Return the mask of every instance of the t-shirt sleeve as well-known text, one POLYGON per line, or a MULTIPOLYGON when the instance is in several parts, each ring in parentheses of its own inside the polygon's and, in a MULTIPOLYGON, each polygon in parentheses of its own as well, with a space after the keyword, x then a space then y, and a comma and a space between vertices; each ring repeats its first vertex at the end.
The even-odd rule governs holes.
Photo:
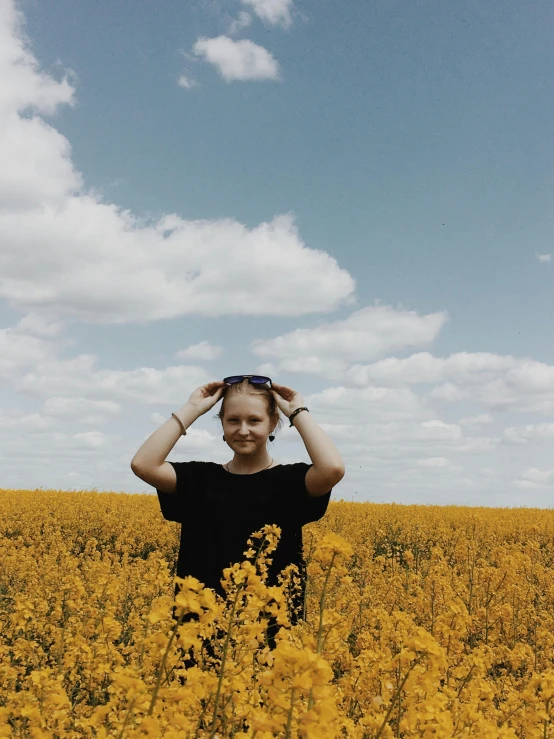
POLYGON ((162 515, 167 520, 180 523, 184 523, 183 517, 191 512, 186 510, 191 506, 187 505, 198 496, 198 490, 200 481, 201 467, 197 462, 192 461, 190 462, 169 462, 174 468, 176 475, 176 489, 174 493, 169 493, 156 489, 162 515))
POLYGON ((317 496, 310 495, 306 487, 305 480, 306 474, 313 465, 302 462, 293 465, 295 482, 294 486, 297 517, 301 525, 316 521, 322 518, 325 514, 327 510, 332 490, 332 488, 327 492, 321 495, 317 496))

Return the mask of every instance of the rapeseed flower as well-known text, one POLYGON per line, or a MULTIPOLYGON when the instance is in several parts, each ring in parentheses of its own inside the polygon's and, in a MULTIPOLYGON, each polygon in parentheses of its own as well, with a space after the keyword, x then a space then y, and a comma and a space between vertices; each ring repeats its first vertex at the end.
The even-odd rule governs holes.
POLYGON ((241 560, 221 572, 224 599, 193 577, 174 577, 179 527, 161 518, 153 496, 0 490, 3 517, 0 526, 0 738, 63 739, 67 737, 181 739, 185 737, 251 739, 287 737, 378 739, 459 737, 481 739, 525 739, 554 736, 554 511, 384 505, 331 502, 326 517, 305 527, 304 552, 308 569, 303 619, 292 619, 290 597, 300 591, 300 574, 293 565, 281 574, 278 585, 268 583, 268 569, 281 533, 271 524, 252 534, 241 560))

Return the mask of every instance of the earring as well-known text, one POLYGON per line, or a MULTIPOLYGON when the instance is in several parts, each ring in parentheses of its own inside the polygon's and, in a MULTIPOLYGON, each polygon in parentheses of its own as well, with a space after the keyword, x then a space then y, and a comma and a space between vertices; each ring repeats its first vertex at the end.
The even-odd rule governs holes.
POLYGON ((223 440, 224 441, 225 441, 225 437, 224 434, 222 438, 223 440))

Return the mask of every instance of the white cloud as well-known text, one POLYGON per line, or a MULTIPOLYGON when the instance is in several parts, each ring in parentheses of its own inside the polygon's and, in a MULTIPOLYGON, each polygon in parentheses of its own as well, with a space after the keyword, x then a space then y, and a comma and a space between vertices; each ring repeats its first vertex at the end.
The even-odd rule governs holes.
MULTIPOLYGON (((157 369, 146 367, 124 371, 106 370, 98 366, 98 358, 90 354, 63 360, 56 355, 64 341, 56 336, 48 340, 23 336, 21 328, 0 332, 0 354, 11 358, 1 379, 21 395, 44 399, 40 413, 0 412, 6 486, 18 473, 32 443, 36 478, 45 484, 65 486, 65 475, 79 469, 75 483, 84 489, 103 485, 107 489, 115 489, 114 473, 121 465, 127 471, 130 460, 144 440, 170 416, 171 411, 185 403, 193 389, 213 378, 200 367, 186 366, 157 369), (133 428, 145 421, 144 407, 153 407, 151 426, 144 431, 142 440, 134 434, 103 433, 93 424, 132 418, 133 428), (72 432, 70 424, 82 426, 85 418, 91 425, 82 432, 72 432), (104 470, 96 466, 99 461, 111 462, 104 470), (102 452, 101 460, 95 457, 96 448, 102 452)), ((503 472, 493 485, 507 487, 510 468, 499 455, 502 450, 501 438, 471 437, 461 425, 442 420, 428 398, 409 388, 389 387, 347 388, 338 386, 303 396, 306 406, 338 445, 348 470, 348 486, 366 499, 391 499, 387 492, 395 482, 404 503, 419 492, 414 502, 451 502, 457 494, 459 500, 470 501, 465 492, 471 478, 471 466, 484 454, 488 465, 503 472), (448 492, 444 493, 444 475, 449 473, 448 492), (443 458, 449 463, 429 461, 443 458)), ((215 407, 176 444, 171 459, 208 459, 220 462, 230 461, 230 450, 222 441, 215 407)), ((283 465, 306 457, 297 430, 286 426, 280 432, 272 452, 283 465)), ((475 504, 502 503, 502 499, 484 495, 493 483, 475 471, 482 483, 475 485, 475 504)), ((135 484, 136 489, 147 489, 132 478, 120 483, 122 488, 135 484)), ((193 345, 201 353, 212 346, 207 340, 193 345)), ((505 454, 513 456, 514 447, 505 446, 505 454)), ((33 474, 33 466, 26 468, 28 475, 33 474)))
POLYGON ((202 368, 191 366, 171 366, 162 370, 146 367, 127 371, 94 369, 97 358, 90 355, 81 355, 73 360, 62 360, 38 365, 35 371, 29 372, 13 382, 14 388, 30 396, 47 397, 53 394, 76 394, 86 392, 89 397, 110 399, 116 402, 139 403, 144 405, 185 403, 193 390, 211 380, 202 368), (187 396, 180 402, 184 392, 187 396))
POLYGON ((518 427, 508 427, 503 430, 503 440, 505 443, 520 444, 525 444, 538 439, 546 439, 554 437, 554 423, 543 423, 539 424, 529 424, 518 427))
POLYGON ((90 448, 94 449, 104 447, 108 442, 108 438, 100 432, 94 431, 80 433, 74 434, 73 438, 76 442, 76 446, 81 446, 84 448, 90 448))
POLYGON ((232 219, 186 221, 173 213, 151 223, 84 190, 82 176, 73 166, 69 141, 39 116, 28 117, 28 111, 51 113, 72 102, 74 92, 67 78, 58 82, 42 71, 20 36, 20 16, 6 0, 0 7, 0 198, 0 298, 7 300, 12 309, 41 316, 45 324, 55 325, 61 314, 94 323, 124 323, 130 321, 151 321, 193 313, 213 317, 221 315, 294 315, 331 310, 352 299, 355 280, 326 253, 307 247, 301 240, 291 215, 277 216, 272 220, 249 229, 232 219))
MULTIPOLYGON (((554 412, 554 366, 525 358, 520 358, 481 353, 477 354, 459 353, 446 359, 434 358, 430 365, 432 369, 428 376, 428 381, 434 381, 451 379, 455 381, 449 388, 451 398, 461 397, 470 399, 493 411, 502 412, 512 411, 550 414, 554 412)), ((435 390, 429 393, 430 397, 438 398, 439 391, 435 390)), ((400 362, 410 363, 411 359, 400 362)), ((370 369, 368 375, 372 374, 370 369)))
POLYGON ((433 420, 422 422, 421 429, 426 439, 442 440, 447 439, 458 440, 462 438, 462 433, 460 427, 456 424, 448 424, 438 419, 433 419, 433 420))
POLYGON ((295 315, 333 309, 352 300, 354 281, 328 254, 305 247, 290 216, 281 216, 249 230, 235 221, 185 221, 176 216, 166 217, 153 226, 145 226, 130 214, 84 196, 70 199, 54 210, 47 207, 27 211, 25 215, 8 211, 0 214, 0 240, 5 246, 0 255, 0 294, 21 310, 71 314, 79 319, 96 323, 115 323, 161 319, 194 313, 212 317, 223 315, 295 315))
POLYGON ((538 259, 541 263, 544 262, 550 262, 552 259, 552 255, 548 253, 549 254, 542 254, 538 255, 538 259))
POLYGON ((447 382, 430 390, 428 394, 429 399, 450 402, 456 402, 470 397, 470 393, 466 390, 464 390, 451 383, 447 382))
MULTIPOLYGON (((40 414, 9 412, 0 415, 0 429, 11 434, 1 441, 7 461, 6 476, 19 474, 10 464, 27 455, 30 433, 41 442, 33 444, 34 455, 43 465, 37 472, 41 480, 51 466, 51 475, 57 474, 60 459, 64 460, 61 469, 70 470, 73 462, 85 471, 79 453, 92 454, 95 448, 102 449, 103 459, 114 457, 111 470, 104 472, 90 468, 78 482, 86 489, 105 478, 108 489, 116 461, 123 456, 125 469, 141 442, 133 436, 124 440, 120 436, 103 434, 96 428, 86 429, 95 433, 86 438, 66 432, 68 422, 94 424, 122 416, 119 407, 167 406, 167 413, 155 414, 155 421, 145 438, 168 418, 172 410, 185 402, 194 388, 212 379, 201 367, 176 367, 159 370, 147 367, 124 371, 105 370, 98 367, 98 358, 89 354, 67 359, 56 357, 65 340, 53 335, 49 340, 25 335, 21 327, 0 331, 0 355, 6 381, 21 395, 46 399, 40 414)), ((303 398, 317 421, 323 419, 325 429, 338 444, 347 466, 350 486, 363 486, 364 496, 385 495, 395 481, 402 492, 402 500, 407 503, 413 491, 420 490, 419 501, 450 502, 467 487, 468 466, 485 453, 488 463, 509 476, 511 459, 499 457, 505 437, 468 437, 462 425, 441 420, 428 397, 406 387, 347 388, 338 385, 303 398), (452 459, 455 455, 464 460, 464 471, 458 475, 459 465, 438 468, 432 473, 450 471, 455 476, 448 482, 448 497, 440 498, 440 478, 421 477, 427 467, 417 460, 441 458, 452 459), (420 476, 410 476, 409 471, 415 466, 420 472, 420 476)), ((229 461, 228 448, 221 441, 214 410, 200 423, 209 424, 209 430, 198 428, 186 440, 180 439, 174 451, 184 459, 198 458, 229 461)), ((296 429, 285 427, 278 435, 277 457, 282 463, 295 462, 303 451, 296 429)), ((547 438, 552 432, 552 423, 521 426, 516 436, 547 438)), ((503 504, 503 498, 486 497, 484 491, 491 484, 490 476, 475 491, 475 504, 503 504)), ((541 486, 523 479, 515 486, 542 491, 541 486)), ((502 475, 493 483, 498 486, 509 485, 502 475)), ((208 348, 212 346, 207 340, 191 346, 208 348)), ((513 457, 514 445, 505 447, 507 454, 513 457)))
POLYGON ((344 320, 323 323, 313 328, 298 329, 273 339, 258 339, 251 343, 251 350, 256 356, 264 358, 278 358, 278 370, 319 374, 330 379, 342 379, 345 375, 350 385, 367 386, 369 378, 360 365, 348 366, 353 362, 372 359, 392 351, 429 344, 434 340, 447 320, 447 313, 441 312, 420 316, 415 311, 397 310, 389 306, 376 305, 357 310, 344 320))
MULTIPOLYGON (((163 424, 167 420, 168 420, 166 415, 163 415, 157 412, 153 412, 150 416, 150 419, 155 426, 156 429, 163 424)), ((147 433, 143 440, 146 440, 150 434, 147 433)))
POLYGON ((262 20, 270 25, 280 25, 287 28, 291 23, 291 17, 290 13, 292 5, 292 0, 240 0, 244 5, 250 7, 255 14, 262 20))
POLYGON ((466 454, 476 454, 492 452, 493 450, 497 449, 500 443, 500 437, 483 437, 465 437, 462 442, 458 445, 457 450, 458 452, 466 454))
POLYGON ((31 313, 21 317, 14 330, 19 331, 23 334, 47 337, 52 337, 60 335, 66 327, 65 321, 51 321, 46 317, 38 314, 31 313))
POLYGON ((9 328, 0 330, 0 378, 16 380, 27 367, 35 367, 41 363, 54 360, 55 350, 52 344, 41 338, 24 334, 20 328, 9 328))
POLYGON ((18 110, 30 109, 49 114, 55 112, 60 103, 73 103, 73 90, 66 76, 62 81, 58 82, 40 70, 34 57, 23 39, 24 16, 10 0, 4 0, 0 5, 0 77, 2 81, 0 88, 0 109, 3 114, 18 110))
MULTIPOLYGON (((0 408, 0 432, 21 432, 25 433, 38 432, 42 432, 53 429, 53 425, 39 413, 25 413, 17 409, 12 409, 6 411, 0 408)), ((4 444, 4 450, 8 447, 4 444)))
POLYGON ((188 395, 180 403, 184 403, 195 388, 217 378, 200 367, 192 365, 171 366, 161 370, 149 367, 143 367, 126 371, 97 368, 99 358, 93 354, 83 354, 67 359, 59 358, 58 353, 68 342, 63 339, 54 342, 23 334, 21 329, 9 328, 0 330, 0 384, 9 385, 17 392, 23 395, 47 400, 43 411, 50 417, 73 413, 114 414, 119 411, 119 404, 127 402, 151 405, 167 403, 173 404, 184 394, 188 395), (73 398, 71 402, 67 401, 64 412, 61 398, 73 398))
POLYGON ((207 361, 215 359, 221 355, 223 350, 221 346, 212 345, 207 339, 197 344, 191 345, 185 349, 177 352, 175 356, 180 359, 204 360, 207 361))
POLYGON ((411 390, 406 388, 395 388, 373 387, 355 390, 339 386, 327 388, 318 393, 306 396, 305 400, 308 407, 313 408, 315 413, 333 423, 372 424, 387 422, 421 420, 419 421, 433 420, 435 410, 411 390))
POLYGON ((543 470, 533 467, 524 472, 512 483, 517 487, 527 488, 544 487, 551 487, 554 482, 554 469, 543 470))
POLYGON ((195 86, 196 86, 196 82, 192 79, 188 77, 184 74, 182 74, 178 79, 177 84, 181 87, 185 88, 186 89, 190 89, 195 86))
POLYGON ((202 57, 216 68, 222 78, 229 82, 236 80, 256 80, 279 79, 279 64, 269 51, 249 40, 235 40, 227 36, 220 36, 213 38, 199 38, 194 45, 193 50, 196 55, 202 57))
POLYGON ((48 417, 66 419, 70 418, 81 424, 92 424, 101 423, 121 414, 122 410, 121 404, 113 401, 105 400, 93 400, 83 397, 64 397, 54 396, 48 398, 44 403, 42 409, 42 414, 48 417))
MULTIPOLYGON (((507 371, 518 364, 518 360, 511 356, 503 357, 495 354, 482 352, 478 353, 458 352, 446 358, 436 357, 427 352, 421 352, 405 358, 389 357, 370 365, 355 365, 349 369, 348 378, 359 387, 371 383, 380 383, 392 386, 453 381, 458 384, 482 384, 488 380, 496 379, 503 371, 507 371)), ((434 317, 441 314, 430 314, 434 317)))
POLYGON ((447 459, 443 457, 434 457, 432 458, 428 458, 417 460, 417 465, 422 467, 431 468, 445 468, 449 466, 449 463, 447 459))
POLYGON ((554 412, 554 367, 543 363, 525 358, 520 360, 511 358, 513 366, 499 377, 474 387, 472 391, 472 397, 478 402, 485 406, 497 411, 512 411, 550 414, 554 412))
POLYGON ((249 12, 244 11, 240 11, 236 19, 233 20, 230 25, 228 31, 229 34, 232 35, 241 31, 248 27, 252 22, 252 17, 249 12))
POLYGON ((491 414, 485 413, 476 416, 466 417, 459 420, 458 423, 461 426, 470 426, 494 423, 494 418, 491 414))
MULTIPOLYGON (((79 173, 75 172, 69 160, 70 146, 66 139, 42 120, 36 113, 53 114, 61 104, 74 104, 74 91, 66 76, 63 80, 57 81, 39 69, 36 60, 23 40, 22 29, 24 18, 11 2, 4 0, 0 5, 0 160, 2 164, 0 172, 0 200, 3 210, 9 209, 16 212, 38 204, 58 205, 67 194, 78 191, 83 183, 79 173), (33 117, 21 117, 22 112, 33 112, 33 117)), ((4 239, 0 239, 4 251, 4 239)))

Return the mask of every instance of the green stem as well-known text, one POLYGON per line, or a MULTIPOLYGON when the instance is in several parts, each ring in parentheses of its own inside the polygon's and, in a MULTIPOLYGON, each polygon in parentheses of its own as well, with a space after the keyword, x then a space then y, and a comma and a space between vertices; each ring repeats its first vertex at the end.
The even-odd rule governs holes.
POLYGON ((167 644, 166 649, 161 662, 156 678, 156 683, 149 708, 146 715, 152 715, 153 709, 161 683, 161 678, 164 668, 168 653, 176 634, 176 629, 178 624, 175 624, 172 630, 172 632, 167 644))
POLYGON ((123 725, 117 739, 123 739, 124 733, 126 726, 127 723, 130 716, 130 713, 136 701, 136 697, 135 699, 134 697, 130 704, 125 717, 123 725))
POLYGON ((460 698, 460 696, 461 692, 467 683, 470 678, 473 671, 476 665, 472 665, 468 673, 464 679, 463 680, 457 692, 457 697, 460 698))
MULTIPOLYGON (((321 653, 323 638, 322 640, 323 621, 326 591, 328 582, 333 565, 336 554, 335 552, 330 563, 329 568, 326 574, 319 603, 319 623, 317 637, 316 653, 320 654, 321 653)), ((312 709, 314 701, 313 696, 313 688, 310 688, 308 700, 308 710, 312 709)))
POLYGON ((291 735, 291 731, 293 714, 293 710, 295 694, 295 688, 292 688, 291 693, 291 702, 288 714, 286 730, 284 739, 290 739, 291 735))
POLYGON ((244 587, 244 583, 241 583, 237 590, 230 615, 229 620, 219 676, 218 681, 212 716, 212 721, 210 729, 210 739, 213 739, 215 732, 217 716, 225 667, 227 658, 228 647, 232 629, 232 624, 238 600, 238 596, 242 591, 244 587))
POLYGON ((319 605, 320 606, 319 613, 319 624, 318 628, 316 652, 319 654, 321 653, 322 641, 322 631, 325 602, 326 590, 331 571, 333 566, 334 560, 336 556, 336 552, 335 552, 330 563, 329 568, 326 574, 319 605))
POLYGON ((411 672, 414 668, 422 659, 424 655, 420 655, 414 663, 406 673, 401 683, 398 687, 388 708, 387 713, 374 739, 380 739, 380 738, 389 719, 396 702, 411 672))
MULTIPOLYGON (((221 691, 231 633, 233 620, 239 596, 245 586, 243 581, 239 586, 236 593, 229 619, 226 638, 223 653, 220 671, 212 716, 212 722, 210 728, 210 735, 209 739, 213 739, 215 731, 221 691)), ((266 537, 264 536, 256 553, 254 564, 255 570, 260 555, 263 549, 266 537)))

